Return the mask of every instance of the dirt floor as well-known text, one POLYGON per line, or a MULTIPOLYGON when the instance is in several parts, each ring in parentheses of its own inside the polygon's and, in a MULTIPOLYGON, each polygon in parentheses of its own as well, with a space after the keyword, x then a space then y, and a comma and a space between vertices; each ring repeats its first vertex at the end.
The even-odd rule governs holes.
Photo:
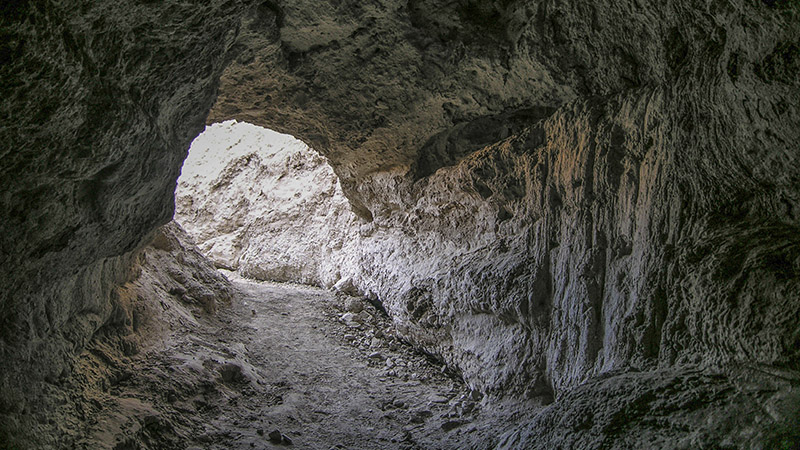
POLYGON ((265 449, 292 447, 314 449, 443 449, 491 447, 499 432, 519 419, 499 408, 490 414, 482 409, 482 398, 441 366, 396 339, 389 320, 368 301, 306 286, 247 281, 230 275, 237 291, 232 304, 208 316, 181 320, 183 325, 160 343, 137 354, 131 361, 134 369, 117 377, 96 417, 100 417, 77 446, 82 447, 102 446, 119 450, 140 448, 265 449))

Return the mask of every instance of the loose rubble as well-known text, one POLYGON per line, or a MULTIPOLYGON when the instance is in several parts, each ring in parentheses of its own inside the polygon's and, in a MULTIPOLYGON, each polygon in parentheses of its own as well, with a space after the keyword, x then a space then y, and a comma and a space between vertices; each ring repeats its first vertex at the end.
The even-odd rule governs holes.
POLYGON ((305 286, 246 281, 228 273, 234 281, 232 304, 211 314, 185 311, 193 317, 193 323, 176 321, 170 334, 132 357, 124 376, 117 376, 112 389, 102 396, 102 405, 86 417, 102 424, 77 438, 75 448, 146 446, 146 442, 159 442, 158 446, 212 449, 243 448, 265 449, 292 446, 300 448, 441 449, 467 448, 493 442, 509 424, 500 415, 483 413, 480 394, 468 388, 439 362, 418 352, 401 340, 390 320, 365 299, 305 286), (119 417, 118 432, 111 435, 104 432, 110 426, 100 418, 119 417), (137 398, 136 405, 126 404, 128 398, 137 398))

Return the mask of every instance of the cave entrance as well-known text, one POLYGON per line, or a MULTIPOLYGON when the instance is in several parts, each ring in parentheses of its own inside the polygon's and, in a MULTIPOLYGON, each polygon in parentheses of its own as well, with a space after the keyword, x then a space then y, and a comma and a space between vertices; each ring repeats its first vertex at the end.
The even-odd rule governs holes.
POLYGON ((333 171, 325 158, 296 138, 248 123, 232 120, 210 125, 192 143, 177 185, 175 219, 193 238, 200 251, 218 267, 251 279, 284 282, 291 282, 330 287, 342 278, 340 253, 352 239, 352 225, 356 219, 333 171))

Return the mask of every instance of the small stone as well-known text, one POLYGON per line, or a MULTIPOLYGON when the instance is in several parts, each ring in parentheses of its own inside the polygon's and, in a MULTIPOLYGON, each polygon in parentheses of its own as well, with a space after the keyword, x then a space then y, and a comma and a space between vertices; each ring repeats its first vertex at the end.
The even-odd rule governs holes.
POLYGON ((442 430, 446 432, 450 431, 465 424, 466 422, 458 420, 453 420, 445 422, 441 426, 442 430))
POLYGON ((345 309, 350 312, 357 314, 363 311, 364 307, 362 302, 358 299, 353 297, 347 299, 345 305, 345 309))
POLYGON ((376 348, 381 346, 381 340, 376 338, 372 338, 370 342, 370 347, 372 348, 376 348))
POLYGON ((255 316, 256 316, 256 310, 254 309, 250 310, 252 311, 252 315, 255 316))
POLYGON ((354 313, 348 312, 343 314, 339 317, 339 321, 345 324, 349 327, 359 327, 358 318, 354 313))
POLYGON ((395 365, 392 359, 391 358, 387 358, 385 362, 387 368, 391 368, 395 365))
POLYGON ((355 286, 351 278, 349 277, 342 277, 332 288, 338 292, 340 292, 349 295, 358 295, 358 290, 355 286))
POLYGON ((449 400, 445 397, 440 395, 434 395, 428 398, 431 403, 436 403, 441 404, 448 403, 449 400))
POLYGON ((277 444, 282 442, 282 435, 280 431, 276 429, 269 433, 268 437, 270 441, 277 444))
POLYGON ((282 441, 285 445, 292 445, 293 443, 293 442, 287 435, 283 434, 281 435, 282 441))
POLYGON ((371 359, 382 359, 382 357, 381 353, 376 351, 377 352, 372 352, 368 357, 371 359))
POLYGON ((433 413, 429 410, 418 410, 411 413, 409 421, 412 423, 424 423, 427 418, 432 417, 433 413))

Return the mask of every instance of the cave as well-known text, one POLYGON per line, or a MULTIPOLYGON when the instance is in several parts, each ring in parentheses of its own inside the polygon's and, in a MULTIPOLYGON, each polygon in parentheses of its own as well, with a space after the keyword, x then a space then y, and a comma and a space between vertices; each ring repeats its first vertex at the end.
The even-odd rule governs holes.
MULTIPOLYGON (((0 6, 0 179, 0 246, 4 271, 0 291, 0 448, 234 448, 244 442, 222 429, 210 438, 194 415, 211 414, 219 401, 242 414, 240 426, 265 420, 243 394, 285 382, 258 373, 254 364, 162 360, 142 371, 133 363, 160 339, 192 339, 180 331, 213 322, 224 330, 244 296, 174 222, 176 185, 191 142, 208 125, 237 120, 297 137, 323 156, 338 179, 343 212, 336 270, 321 268, 300 281, 321 287, 302 292, 322 309, 337 302, 376 313, 407 351, 441 367, 442 382, 465 389, 458 416, 438 427, 434 448, 798 448, 800 442, 800 7, 796 1, 717 0, 691 3, 512 1, 207 1, 201 5, 167 0, 130 3, 14 0, 0 6), (224 389, 198 378, 192 395, 207 396, 189 405, 186 392, 146 390, 181 367, 215 373, 224 389), (485 421, 468 424, 466 405, 478 405, 485 421), (143 385, 136 395, 112 398, 116 388, 143 385)), ((379 442, 366 433, 351 448, 426 448, 416 437, 438 416, 410 415, 400 434, 379 442)), ((304 447, 302 419, 290 430, 252 427, 248 448, 304 447)), ((258 324, 293 316, 257 303, 248 319, 258 324)), ((240 347, 212 347, 222 361, 236 360, 240 347)), ((251 277, 275 261, 253 262, 251 277)), ((285 348, 278 344, 269 354, 279 361, 285 348)), ((195 337, 215 346, 212 333, 195 337)), ((264 284, 260 288, 281 291, 283 284, 264 284)), ((456 402, 432 396, 433 405, 456 402)))

